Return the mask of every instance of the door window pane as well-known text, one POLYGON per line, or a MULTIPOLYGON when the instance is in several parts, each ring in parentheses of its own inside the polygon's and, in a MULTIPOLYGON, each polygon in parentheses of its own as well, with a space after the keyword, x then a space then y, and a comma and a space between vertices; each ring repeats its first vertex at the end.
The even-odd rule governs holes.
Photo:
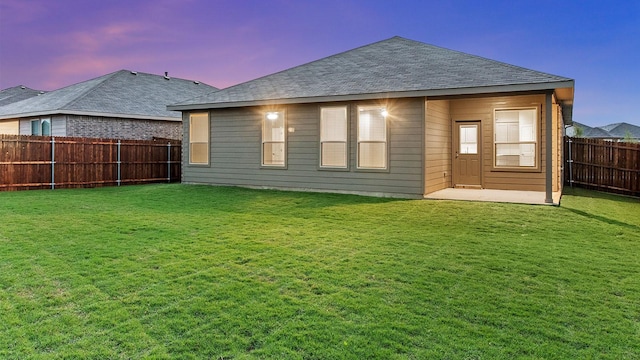
POLYGON ((477 125, 459 125, 460 133, 460 139, 459 141, 460 145, 459 154, 477 154, 478 150, 478 140, 477 142, 478 132, 477 125))

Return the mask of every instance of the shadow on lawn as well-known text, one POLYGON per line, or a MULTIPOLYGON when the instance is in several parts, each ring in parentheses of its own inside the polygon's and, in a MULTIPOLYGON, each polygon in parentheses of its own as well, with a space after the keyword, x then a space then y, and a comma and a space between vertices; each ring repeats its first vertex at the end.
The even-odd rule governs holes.
MULTIPOLYGON (((633 197, 626 196, 578 188, 570 188, 565 191, 565 195, 589 198, 618 203, 640 205, 640 199, 633 197)), ((640 231, 640 226, 630 223, 613 219, 606 216, 596 214, 593 212, 583 210, 568 206, 563 206, 563 208, 571 212, 584 217, 604 223, 624 227, 636 231, 640 231)))
POLYGON ((571 212, 590 219, 605 223, 622 227, 627 228, 631 230, 638 231, 640 232, 640 226, 612 219, 609 218, 573 208, 563 207, 567 210, 571 212))

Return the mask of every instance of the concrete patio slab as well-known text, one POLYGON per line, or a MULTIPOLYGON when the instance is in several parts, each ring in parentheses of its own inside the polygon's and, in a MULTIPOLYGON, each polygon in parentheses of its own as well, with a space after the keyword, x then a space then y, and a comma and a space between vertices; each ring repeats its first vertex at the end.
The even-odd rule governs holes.
POLYGON ((425 199, 450 200, 480 201, 491 202, 517 203, 524 204, 547 205, 560 205, 561 192, 555 192, 552 194, 553 200, 553 204, 545 203, 545 192, 527 191, 501 190, 483 189, 464 189, 448 188, 425 195, 425 199))

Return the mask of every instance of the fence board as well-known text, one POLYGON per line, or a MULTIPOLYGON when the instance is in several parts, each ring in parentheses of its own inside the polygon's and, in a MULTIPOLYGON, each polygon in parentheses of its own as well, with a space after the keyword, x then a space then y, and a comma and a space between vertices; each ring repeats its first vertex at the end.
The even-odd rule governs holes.
POLYGON ((575 185, 587 188, 635 196, 640 196, 640 143, 615 142, 598 139, 577 138, 565 137, 565 153, 566 160, 565 173, 565 181, 570 185, 575 185))
POLYGON ((52 188, 68 188, 87 187, 181 181, 181 142, 177 140, 125 140, 61 137, 10 135, 0 135, 0 191, 52 188))

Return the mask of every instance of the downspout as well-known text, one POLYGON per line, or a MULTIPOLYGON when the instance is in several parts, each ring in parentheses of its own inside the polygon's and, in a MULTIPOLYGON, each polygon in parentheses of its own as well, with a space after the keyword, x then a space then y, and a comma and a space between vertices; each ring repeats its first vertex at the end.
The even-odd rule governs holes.
POLYGON ((552 147, 553 138, 552 134, 553 130, 552 105, 552 99, 553 93, 551 92, 547 92, 545 98, 545 146, 546 150, 545 155, 545 176, 545 204, 553 204, 553 198, 552 194, 553 184, 553 158, 552 147))

